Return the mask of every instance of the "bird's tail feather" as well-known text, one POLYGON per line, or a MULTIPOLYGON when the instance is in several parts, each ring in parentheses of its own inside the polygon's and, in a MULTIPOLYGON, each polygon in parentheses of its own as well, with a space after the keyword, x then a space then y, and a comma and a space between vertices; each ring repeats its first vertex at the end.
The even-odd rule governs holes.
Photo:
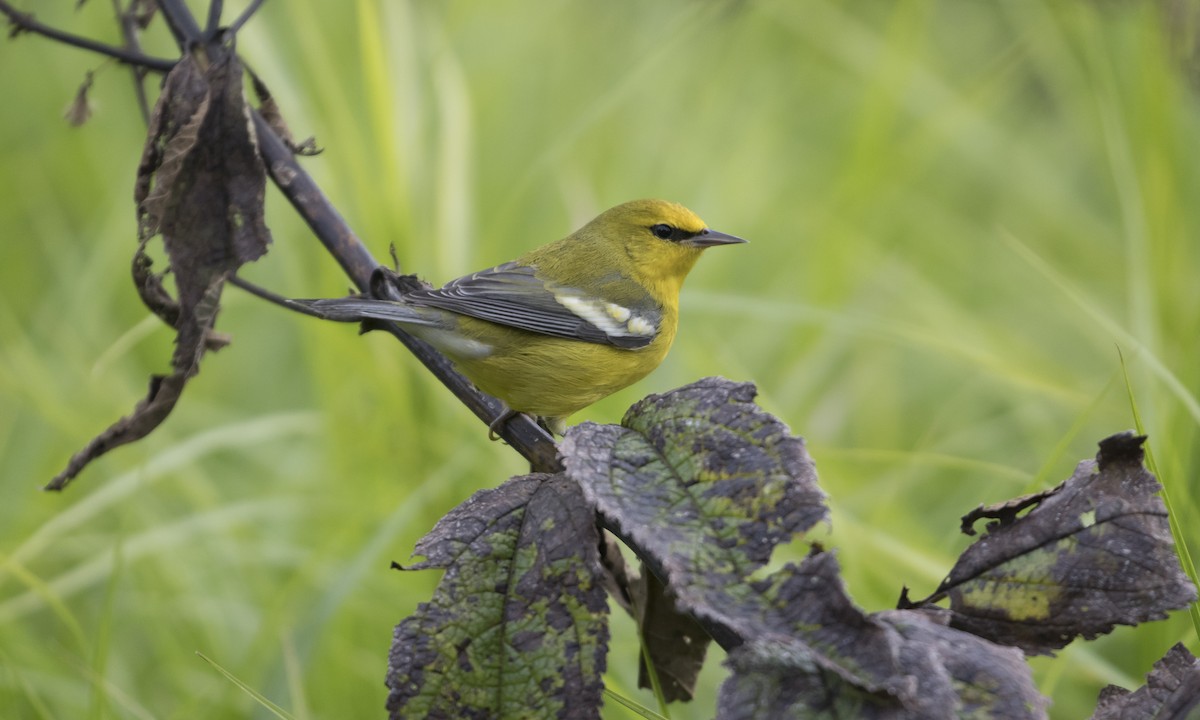
POLYGON ((392 321, 404 324, 436 327, 442 324, 421 309, 405 303, 358 297, 291 301, 307 308, 313 314, 324 319, 342 322, 356 322, 368 319, 392 321))

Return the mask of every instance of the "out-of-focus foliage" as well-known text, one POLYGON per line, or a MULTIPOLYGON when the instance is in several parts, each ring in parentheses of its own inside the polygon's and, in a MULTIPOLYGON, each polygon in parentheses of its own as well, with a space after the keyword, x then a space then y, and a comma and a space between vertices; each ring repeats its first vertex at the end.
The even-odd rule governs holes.
MULTIPOLYGON (((832 535, 848 592, 868 612, 893 606, 899 585, 932 590, 968 542, 954 527, 969 508, 1052 486, 1102 437, 1133 425, 1116 355, 1123 351, 1159 468, 1184 529, 1199 527, 1198 508, 1200 269, 1200 114, 1184 62, 1188 16, 1154 2, 798 2, 440 3, 292 0, 267 4, 238 40, 242 56, 270 85, 296 136, 314 135, 327 152, 305 162, 379 257, 394 243, 403 266, 436 282, 513 257, 623 200, 652 195, 680 201, 752 245, 697 268, 684 293, 681 334, 667 363, 646 380, 576 417, 613 423, 635 398, 714 374, 756 382, 762 404, 806 438, 832 512, 832 535)), ((165 370, 172 337, 138 303, 127 266, 137 239, 132 190, 145 129, 123 69, 31 36, 0 43, 0 407, 0 705, 24 717, 246 717, 252 702, 193 654, 198 649, 298 717, 383 717, 385 658, 394 623, 432 595, 433 574, 388 572, 450 507, 524 469, 389 339, 286 314, 229 289, 217 326, 234 344, 208 359, 170 419, 148 439, 105 456, 61 496, 37 492, 77 448, 145 393, 144 377, 165 370), (89 70, 95 70, 88 123, 74 129, 62 118, 89 70)), ((1185 614, 1036 659, 1034 677, 1057 719, 1087 716, 1107 683, 1133 688, 1177 640, 1198 649, 1185 614)), ((267 193, 273 250, 243 274, 293 297, 342 294, 347 282, 275 194, 267 193)), ((115 42, 111 3, 24 2, 45 21, 115 42)), ((615 612, 608 686, 652 706, 637 682, 635 637, 615 612)), ((711 717, 723 671, 711 656, 691 705, 673 708, 672 718, 711 717)), ((146 42, 160 56, 172 49, 160 28, 146 42)), ((804 548, 783 548, 772 561, 798 560, 804 548)))

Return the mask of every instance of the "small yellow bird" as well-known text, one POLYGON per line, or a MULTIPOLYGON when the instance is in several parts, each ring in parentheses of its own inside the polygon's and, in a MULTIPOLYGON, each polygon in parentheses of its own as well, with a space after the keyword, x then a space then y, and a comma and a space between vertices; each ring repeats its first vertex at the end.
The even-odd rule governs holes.
POLYGON ((443 353, 481 390, 503 401, 510 410, 491 424, 492 431, 517 411, 538 417, 547 429, 562 435, 567 416, 641 379, 661 363, 673 342, 677 327, 679 294, 683 280, 705 248, 747 241, 707 228, 701 219, 680 204, 659 200, 637 200, 611 208, 569 236, 529 252, 517 260, 454 280, 441 288, 416 290, 395 301, 356 297, 301 302, 326 319, 341 321, 382 320, 396 322, 443 353))

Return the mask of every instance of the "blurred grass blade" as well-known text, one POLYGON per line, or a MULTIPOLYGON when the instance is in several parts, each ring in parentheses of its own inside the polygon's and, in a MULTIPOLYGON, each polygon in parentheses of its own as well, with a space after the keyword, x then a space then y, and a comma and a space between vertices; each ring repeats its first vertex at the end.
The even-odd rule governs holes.
POLYGON ((653 711, 632 700, 605 688, 603 692, 606 698, 613 701, 640 716, 649 720, 668 720, 668 718, 653 711))
POLYGON ((641 656, 645 665, 647 677, 649 678, 655 698, 658 702, 662 716, 669 718, 670 715, 668 706, 657 671, 649 650, 646 644, 644 634, 639 636, 639 643, 641 651, 641 656))
POLYGON ((197 651, 196 655, 208 663, 227 679, 278 718, 282 720, 295 720, 290 714, 272 702, 201 652, 197 651))
MULTIPOLYGON (((1145 462, 1147 467, 1158 479, 1162 487, 1160 493, 1167 511, 1171 531, 1182 567, 1194 585, 1200 588, 1197 573, 1190 552, 1168 492, 1168 482, 1159 471, 1149 441, 1145 447, 1145 462)), ((1128 368, 1123 354, 1118 346, 1119 361, 1124 375, 1125 384, 1136 429, 1141 436, 1147 434, 1140 415, 1128 373, 1128 368)), ((1189 605, 1189 614, 1197 639, 1200 639, 1200 599, 1189 605)))
POLYGON ((1045 277, 1105 331, 1142 354, 1147 365, 1185 406, 1192 417, 1200 424, 1200 403, 1184 384, 1153 352, 1134 336, 1105 314, 1077 288, 1032 249, 1010 232, 1002 231, 1001 236, 1014 251, 1045 277))
POLYGON ((305 412, 290 412, 262 416, 205 431, 165 449, 143 465, 103 484, 101 488, 51 518, 23 541, 9 556, 12 563, 27 564, 57 539, 117 506, 136 493, 143 492, 154 483, 215 452, 237 448, 254 448, 269 440, 295 435, 315 434, 319 425, 316 414, 305 412))

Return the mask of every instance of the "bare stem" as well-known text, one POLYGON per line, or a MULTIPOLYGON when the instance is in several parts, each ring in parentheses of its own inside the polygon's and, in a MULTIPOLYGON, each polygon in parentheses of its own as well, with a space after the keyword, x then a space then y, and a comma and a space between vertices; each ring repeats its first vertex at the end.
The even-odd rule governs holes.
POLYGON ((219 27, 221 14, 223 9, 223 0, 211 0, 209 7, 208 19, 204 31, 204 37, 211 40, 215 35, 219 27))
POLYGON ((264 0, 253 0, 250 4, 234 22, 229 29, 231 33, 235 33, 239 31, 242 26, 254 15, 264 2, 264 0))
POLYGON ((201 42, 203 38, 202 31, 184 2, 180 0, 157 0, 158 5, 168 26, 182 51, 187 52, 191 46, 201 42))
POLYGON ((0 0, 0 13, 7 17, 14 28, 14 33, 29 32, 78 48, 113 58, 123 63, 157 72, 167 72, 174 67, 176 61, 148 56, 141 53, 111 46, 87 38, 62 31, 37 21, 31 14, 21 13, 5 0, 0 0))
MULTIPOLYGON (((306 171, 298 165, 292 153, 255 110, 253 117, 262 155, 272 179, 359 289, 366 292, 369 288, 371 276, 379 265, 306 171)), ((506 410, 501 402, 479 390, 455 369, 449 360, 425 343, 405 332, 395 323, 385 323, 384 328, 399 340, 445 385, 484 422, 490 424, 506 410)), ((497 429, 498 434, 531 463, 532 470, 538 472, 558 472, 561 468, 556 446, 551 436, 525 415, 517 415, 497 429)))
MULTIPOLYGON (((133 4, 134 0, 130 0, 130 5, 128 9, 122 9, 120 0, 112 0, 114 11, 124 39, 125 49, 140 53, 141 51, 133 4)), ((150 115, 150 108, 145 88, 144 80, 147 72, 145 68, 138 66, 131 66, 135 94, 144 122, 148 124, 150 115)))
MULTIPOLYGON (((253 111, 253 121, 263 159, 271 178, 358 288, 364 291, 369 289, 371 276, 380 265, 370 253, 305 170, 298 165, 293 153, 257 111, 253 111)), ((489 425, 508 410, 500 401, 480 391, 454 368, 448 359, 424 342, 410 335, 393 322, 382 326, 403 344, 474 413, 489 425)), ((115 48, 57 30, 38 22, 30 15, 19 13, 5 0, 0 0, 0 10, 18 30, 33 32, 63 43, 109 56, 138 68, 162 72, 170 70, 175 62, 145 56, 136 50, 136 34, 126 30, 126 41, 133 49, 115 48)), ((498 427, 498 433, 531 463, 532 471, 556 472, 562 469, 553 438, 528 417, 520 414, 498 427)), ((181 49, 186 52, 196 45, 216 40, 205 35, 183 0, 157 0, 163 17, 181 49)), ((263 0, 254 0, 229 28, 232 34, 261 7, 263 0)), ((215 0, 209 11, 209 25, 219 21, 221 1, 215 0)), ((235 279, 234 284, 247 289, 254 286, 235 279)), ((275 296, 266 298, 274 302, 287 299, 275 296)))

